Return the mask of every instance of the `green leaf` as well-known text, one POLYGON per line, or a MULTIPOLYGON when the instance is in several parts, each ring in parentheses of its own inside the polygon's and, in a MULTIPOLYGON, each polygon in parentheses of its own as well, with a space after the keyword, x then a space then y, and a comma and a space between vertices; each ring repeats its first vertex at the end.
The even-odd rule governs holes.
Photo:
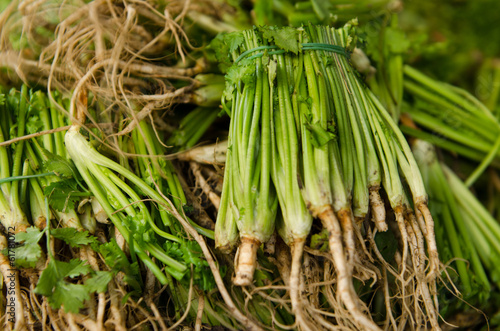
POLYGON ((0 94, 0 105, 4 105, 5 101, 5 96, 4 94, 0 94))
POLYGON ((137 262, 130 263, 127 257, 117 244, 115 239, 112 239, 110 242, 99 246, 98 250, 103 257, 106 264, 114 273, 123 272, 125 275, 124 279, 126 283, 132 287, 135 291, 140 293, 142 291, 141 287, 139 266, 137 262))
POLYGON ((328 233, 327 229, 323 229, 322 231, 318 233, 311 236, 311 240, 310 247, 313 249, 323 251, 328 251, 329 247, 328 242, 328 233))
POLYGON ((47 297, 52 307, 57 309, 64 305, 65 312, 72 312, 77 313, 83 306, 83 301, 89 298, 88 290, 85 286, 70 283, 65 280, 66 277, 73 278, 88 274, 91 270, 90 266, 84 263, 87 262, 74 259, 69 262, 63 262, 52 259, 42 273, 38 283, 34 291, 37 294, 43 295, 47 297))
POLYGON ((34 290, 34 293, 48 297, 52 294, 54 288, 59 278, 56 265, 52 259, 46 267, 42 272, 39 279, 38 283, 34 290))
POLYGON ((43 122, 40 117, 40 112, 47 108, 45 100, 45 96, 42 91, 38 91, 31 94, 30 99, 28 114, 26 125, 26 132, 32 134, 40 131, 43 127, 43 122))
POLYGON ((54 259, 56 267, 59 271, 60 279, 63 279, 67 277, 74 278, 79 276, 88 274, 91 270, 90 266, 84 261, 77 259, 73 259, 68 262, 64 262, 55 260, 54 259))
POLYGON ((244 59, 237 64, 231 67, 225 77, 226 79, 226 83, 233 84, 237 84, 241 82, 246 83, 244 84, 249 84, 255 81, 255 64, 248 60, 244 59))
POLYGON ((29 227, 26 232, 20 232, 15 235, 15 241, 19 243, 23 242, 24 244, 18 247, 12 249, 13 253, 13 256, 15 256, 15 262, 16 266, 26 268, 30 268, 35 267, 36 263, 38 262, 42 255, 42 251, 38 243, 38 242, 45 233, 34 227, 29 227))
POLYGON ((37 243, 25 245, 12 249, 15 260, 15 266, 23 268, 31 268, 35 267, 37 262, 39 261, 42 256, 42 251, 40 247, 37 243))
MULTIPOLYGON (((207 290, 212 288, 216 285, 214 279, 209 267, 208 263, 203 256, 202 250, 196 241, 185 241, 180 243, 168 242, 165 243, 165 252, 171 257, 179 261, 183 261, 188 265, 192 265, 194 270, 192 274, 195 284, 199 286, 202 290, 207 290)), ((184 277, 183 281, 188 281, 190 277, 184 277)))
POLYGON ((388 47, 392 53, 401 54, 406 52, 410 47, 410 41, 402 30, 391 28, 387 28, 385 32, 385 42, 388 47))
POLYGON ((244 40, 243 34, 240 32, 231 32, 233 33, 229 33, 224 36, 224 42, 228 45, 229 53, 236 51, 238 47, 242 44, 243 44, 244 40))
POLYGON ((83 285, 78 284, 74 284, 64 281, 59 281, 56 285, 53 294, 49 298, 49 302, 52 308, 57 309, 64 306, 64 312, 78 313, 80 309, 84 307, 84 301, 90 298, 88 289, 83 285))
POLYGON ((218 34, 211 42, 209 48, 213 50, 215 54, 216 59, 220 62, 219 66, 222 72, 227 72, 227 70, 231 65, 232 61, 231 54, 244 42, 244 38, 242 32, 234 32, 230 33, 218 34))
POLYGON ((284 50, 293 52, 294 54, 298 54, 299 50, 298 35, 298 29, 291 27, 284 27, 280 28, 274 27, 261 27, 260 29, 262 32, 264 38, 271 42, 275 41, 274 42, 275 45, 284 50))
POLYGON ((82 245, 87 245, 95 243, 97 241, 95 237, 91 236, 88 231, 79 231, 73 228, 57 228, 59 229, 54 229, 50 232, 52 236, 59 239, 64 241, 72 247, 79 247, 82 245))
POLYGON ((20 232, 15 235, 15 241, 19 243, 25 242, 23 243, 25 244, 36 244, 40 240, 44 233, 37 228, 35 227, 30 227, 28 228, 27 228, 26 232, 20 232))
POLYGON ((51 153, 43 148, 42 151, 48 159, 48 160, 44 162, 43 166, 44 172, 52 172, 56 173, 59 177, 63 177, 67 178, 76 177, 77 170, 72 162, 58 155, 51 153))
POLYGON ((92 277, 86 280, 85 282, 85 286, 89 292, 94 292, 103 293, 107 291, 107 287, 109 283, 113 278, 114 276, 113 272, 107 271, 96 271, 96 274, 92 277))
MULTIPOLYGON (((324 129, 319 123, 306 123, 306 127, 309 131, 311 134, 312 141, 313 145, 317 148, 319 148, 323 146, 336 137, 335 133, 332 132, 324 129)), ((331 125, 328 129, 332 129, 331 125)))
POLYGON ((226 79, 226 88, 224 94, 227 100, 231 100, 233 92, 236 87, 241 82, 245 84, 253 84, 256 78, 255 69, 255 63, 247 59, 244 59, 237 64, 238 65, 233 65, 228 71, 225 77, 226 79))
POLYGON ((28 118, 26 124, 26 133, 31 134, 36 133, 41 131, 43 127, 43 123, 40 118, 31 116, 29 117, 28 118))
POLYGON ((44 188, 44 195, 48 197, 50 206, 58 211, 63 212, 75 208, 75 204, 81 200, 85 196, 90 196, 90 193, 81 192, 77 190, 77 184, 75 180, 69 179, 53 182, 44 188))

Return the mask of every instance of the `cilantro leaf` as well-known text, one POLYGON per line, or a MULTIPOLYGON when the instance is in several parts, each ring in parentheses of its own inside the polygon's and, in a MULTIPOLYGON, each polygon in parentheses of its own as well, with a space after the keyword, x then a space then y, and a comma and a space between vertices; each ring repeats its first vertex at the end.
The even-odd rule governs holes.
POLYGON ((27 119, 26 126, 26 131, 29 135, 30 134, 36 133, 41 131, 43 127, 43 122, 37 117, 31 116, 27 119))
POLYGON ((70 209, 74 209, 76 203, 80 201, 82 197, 90 196, 92 194, 85 192, 81 192, 77 190, 77 184, 74 180, 70 179, 67 179, 59 181, 53 182, 44 188, 44 195, 48 197, 50 206, 55 209, 61 212, 64 212, 70 209))
POLYGON ((298 33, 298 29, 291 27, 284 27, 280 28, 274 27, 261 27, 260 29, 262 32, 264 38, 271 42, 274 41, 274 44, 280 48, 286 51, 290 51, 296 54, 299 52, 298 33))
POLYGON ((328 242, 328 231, 324 228, 322 231, 318 233, 311 236, 311 240, 310 247, 317 250, 324 251, 328 251, 329 247, 328 242))
POLYGON ((31 94, 30 99, 27 122, 26 123, 26 132, 32 134, 41 131, 44 125, 41 119, 40 114, 42 111, 47 109, 47 106, 45 96, 42 91, 38 91, 31 94))
POLYGON ((62 275, 62 280, 66 277, 74 278, 78 276, 88 274, 91 270, 90 266, 83 261, 78 259, 73 259, 68 262, 65 262, 54 260, 59 271, 60 275, 62 275))
POLYGON ((58 155, 51 153, 47 150, 42 148, 42 151, 48 159, 43 163, 43 168, 45 172, 52 172, 56 173, 60 177, 67 178, 76 177, 77 171, 73 163, 70 161, 58 155))
POLYGON ((316 148, 318 148, 326 144, 330 141, 334 139, 335 139, 336 136, 334 132, 330 131, 334 127, 330 126, 329 125, 328 130, 326 130, 318 123, 306 123, 306 127, 311 134, 311 140, 313 144, 316 148))
POLYGON ((127 284, 133 288, 135 292, 142 293, 142 288, 140 278, 140 272, 138 262, 130 263, 127 257, 117 244, 115 239, 113 239, 107 243, 102 245, 98 247, 99 252, 103 257, 106 264, 112 271, 114 273, 123 272, 125 275, 124 279, 127 284))
POLYGON ((23 242, 26 244, 36 244, 40 240, 44 233, 44 232, 35 227, 30 227, 28 228, 27 228, 26 232, 20 232, 16 234, 15 235, 15 241, 19 243, 23 242))
POLYGON ((34 290, 34 293, 48 297, 52 294, 54 288, 58 280, 58 274, 56 264, 54 260, 50 260, 50 261, 46 268, 42 272, 39 279, 38 283, 34 290))
POLYGON ((225 77, 226 79, 226 88, 224 94, 227 100, 232 100, 233 91, 239 84, 241 82, 245 84, 252 84, 256 81, 255 64, 247 59, 244 59, 237 64, 232 66, 228 71, 225 77))
POLYGON ((231 54, 244 42, 244 38, 242 32, 234 32, 230 33, 219 34, 214 38, 210 44, 210 48, 215 52, 215 56, 217 60, 220 64, 218 65, 223 73, 227 72, 227 70, 231 65, 232 61, 231 54))
POLYGON ((58 239, 62 240, 68 244, 72 247, 79 247, 82 245, 87 245, 92 244, 96 242, 96 238, 90 235, 89 231, 79 231, 73 228, 60 228, 51 230, 51 235, 58 239))
POLYGON ((243 44, 244 40, 243 34, 240 32, 231 32, 233 33, 229 33, 224 36, 224 42, 228 45, 229 53, 236 51, 238 47, 242 44, 243 44))
POLYGON ((83 301, 89 298, 89 290, 83 285, 72 284, 64 279, 68 277, 73 278, 88 274, 91 270, 90 266, 75 258, 69 262, 63 262, 52 259, 42 273, 34 292, 38 294, 46 296, 51 306, 55 309, 59 308, 63 306, 65 311, 77 313, 83 306, 83 301))
POLYGON ((23 268, 31 268, 35 267, 37 262, 39 261, 42 256, 42 251, 40 247, 36 242, 31 244, 27 244, 12 249, 13 253, 13 256, 15 256, 15 266, 23 268))
POLYGON ((65 312, 78 313, 83 306, 84 301, 90 299, 89 292, 85 286, 80 284, 74 284, 64 281, 59 281, 56 285, 52 294, 49 298, 49 302, 52 308, 57 309, 63 307, 65 312))
POLYGON ((401 54, 405 53, 410 47, 410 41, 402 30, 397 29, 393 28, 387 28, 385 32, 385 42, 387 46, 391 51, 392 53, 401 54))
POLYGON ((94 292, 103 293, 107 291, 107 287, 109 282, 113 279, 114 276, 113 272, 107 271, 96 271, 96 274, 92 277, 86 280, 85 282, 85 286, 89 292, 94 292))
POLYGON ((15 241, 18 243, 24 242, 24 244, 18 247, 12 249, 15 260, 16 266, 21 267, 27 268, 34 267, 42 255, 42 251, 38 243, 44 233, 35 227, 30 227, 24 232, 17 233, 15 236, 15 241))
MULTIPOLYGON (((207 261, 203 256, 201 248, 196 241, 184 241, 180 243, 166 242, 164 245, 165 250, 169 256, 179 261, 183 261, 188 265, 193 265, 193 270, 192 276, 196 285, 205 290, 215 287, 215 282, 207 261)), ((189 282, 190 276, 184 277, 182 281, 189 282)))

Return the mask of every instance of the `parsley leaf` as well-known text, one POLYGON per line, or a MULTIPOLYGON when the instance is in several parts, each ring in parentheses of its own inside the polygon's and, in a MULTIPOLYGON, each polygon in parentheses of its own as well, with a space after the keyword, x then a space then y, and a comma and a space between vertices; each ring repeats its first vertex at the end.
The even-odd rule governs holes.
POLYGON ((21 267, 27 268, 34 267, 42 255, 42 251, 38 243, 44 233, 35 227, 30 227, 24 232, 17 233, 15 236, 15 241, 18 243, 24 242, 24 245, 17 247, 12 249, 15 260, 16 266, 21 267))
POLYGON ((306 123, 306 127, 311 134, 311 140, 313 144, 316 148, 319 148, 335 138, 336 137, 335 133, 330 130, 334 130, 334 127, 330 126, 329 126, 326 131, 319 123, 306 123))
POLYGON ((15 257, 15 266, 23 268, 31 268, 35 267, 37 262, 39 261, 42 256, 42 251, 39 245, 35 243, 36 244, 29 244, 17 247, 12 250, 15 257))
POLYGON ((142 293, 142 288, 141 283, 139 266, 137 262, 130 263, 127 257, 117 244, 115 239, 112 239, 109 243, 103 244, 98 248, 100 253, 103 257, 106 264, 113 272, 115 274, 119 272, 123 272, 125 274, 124 281, 130 286, 138 293, 142 293))
POLYGON ((54 237, 64 241, 72 247, 79 247, 82 245, 87 245, 95 243, 97 241, 95 237, 91 236, 88 231, 79 231, 73 228, 60 228, 56 229, 52 229, 50 233, 54 237))
POLYGON ((114 276, 113 272, 107 271, 96 271, 96 274, 92 277, 86 280, 85 282, 85 286, 89 292, 94 292, 103 293, 107 291, 107 287, 109 282, 113 279, 114 276))
MULTIPOLYGON (((188 265, 193 265, 193 271, 192 275, 195 284, 199 286, 201 289, 206 290, 213 288, 215 286, 215 282, 207 261, 204 257, 200 245, 195 241, 184 241, 180 243, 170 242, 166 242, 164 246, 166 253, 171 257, 179 261, 183 261, 188 265)), ((190 277, 183 277, 182 281, 189 282, 190 277)))
POLYGON ((219 34, 214 38, 210 44, 210 48, 215 52, 215 57, 219 63, 219 67, 224 74, 227 70, 232 64, 232 60, 231 56, 234 51, 244 42, 244 38, 242 32, 233 32, 229 33, 219 34))
POLYGON ((298 54, 299 50, 298 35, 298 29, 291 27, 284 27, 280 28, 274 27, 261 27, 260 29, 262 32, 264 38, 271 42, 274 41, 275 45, 284 50, 293 52, 294 54, 298 54))
POLYGON ((401 54, 405 53, 410 47, 410 42, 404 32, 401 30, 393 28, 387 28, 385 32, 385 43, 392 53, 401 54))
POLYGON ((82 285, 73 284, 65 280, 67 278, 74 278, 79 276, 88 274, 91 270, 90 266, 75 258, 69 262, 63 262, 52 259, 42 273, 38 283, 34 291, 37 294, 43 295, 47 297, 52 308, 57 309, 63 306, 65 311, 76 313, 83 307, 83 302, 89 298, 89 290, 82 285))
POLYGON ((73 163, 70 161, 58 155, 51 153, 47 150, 42 148, 42 151, 48 159, 43 163, 43 168, 45 172, 52 172, 56 173, 59 177, 68 178, 76 177, 77 171, 73 163))
POLYGON ((247 59, 244 59, 237 64, 232 66, 228 71, 225 77, 226 79, 226 88, 224 94, 227 100, 232 100, 233 92, 234 90, 239 84, 241 82, 245 84, 252 84, 256 81, 255 64, 247 59))
POLYGON ((77 184, 74 180, 70 179, 64 179, 64 180, 53 182, 44 188, 44 195, 48 197, 50 206, 55 209, 61 212, 64 212, 70 209, 74 209, 76 203, 78 203, 81 199, 83 197, 91 196, 91 193, 77 191, 77 184))
POLYGON ((28 228, 27 228, 26 232, 20 232, 15 235, 15 241, 19 243, 23 242, 26 244, 32 244, 36 243, 40 240, 44 233, 37 228, 35 227, 30 227, 28 228))
POLYGON ((90 298, 88 291, 84 285, 77 284, 73 284, 65 281, 62 281, 57 283, 53 293, 49 299, 49 302, 52 308, 57 309, 60 307, 64 307, 65 312, 78 313, 80 309, 85 305, 82 303, 90 298))

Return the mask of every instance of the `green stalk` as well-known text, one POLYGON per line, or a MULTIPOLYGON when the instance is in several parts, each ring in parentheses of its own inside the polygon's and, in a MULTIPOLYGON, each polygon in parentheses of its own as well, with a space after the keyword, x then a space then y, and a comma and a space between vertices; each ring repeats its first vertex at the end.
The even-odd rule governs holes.
MULTIPOLYGON (((118 214, 115 214, 114 209, 108 202, 107 196, 102 187, 92 175, 90 170, 87 166, 84 161, 88 157, 81 159, 80 153, 93 149, 88 142, 75 130, 70 129, 66 135, 66 142, 69 153, 83 178, 102 206, 115 226, 126 239, 130 238, 129 232, 125 227, 118 214)), ((167 278, 156 264, 139 248, 137 244, 128 242, 130 245, 145 264, 163 285, 169 283, 167 278)))
POLYGON ((486 169, 492 162, 496 155, 499 153, 500 149, 500 134, 494 145, 483 160, 468 178, 465 183, 466 186, 469 187, 473 184, 486 169))
MULTIPOLYGON (((464 109, 469 112, 485 118, 489 118, 491 120, 495 120, 494 116, 486 109, 481 107, 477 108, 468 102, 464 102, 464 99, 452 91, 443 84, 432 79, 426 76, 417 70, 407 65, 405 65, 403 70, 405 75, 419 83, 435 93, 443 97, 453 104, 460 105, 464 109)), ((445 102, 444 100, 437 102, 445 102)))
MULTIPOLYGON (((466 157, 476 161, 480 161, 484 160, 484 154, 483 154, 475 149, 470 148, 439 137, 435 135, 416 129, 403 125, 402 124, 401 129, 402 133, 408 134, 416 138, 430 142, 434 145, 462 155, 466 157)), ((497 160, 493 160, 491 165, 497 168, 500 168, 500 162, 497 160)))

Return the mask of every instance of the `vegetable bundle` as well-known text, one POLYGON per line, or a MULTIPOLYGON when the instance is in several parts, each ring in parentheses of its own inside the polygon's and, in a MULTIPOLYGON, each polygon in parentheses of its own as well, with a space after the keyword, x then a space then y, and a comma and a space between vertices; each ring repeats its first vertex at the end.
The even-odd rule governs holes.
MULTIPOLYGON (((484 105, 465 91, 426 76, 421 71, 438 76, 456 60, 451 59, 438 68, 425 65, 437 50, 422 46, 428 42, 421 32, 412 32, 412 13, 400 1, 374 0, 357 2, 302 0, 245 1, 207 0, 132 1, 72 0, 56 5, 51 1, 0 1, 2 28, 0 34, 0 84, 21 90, 0 91, 0 220, 6 229, 0 237, 0 287, 0 307, 6 328, 103 329, 153 328, 296 329, 310 330, 336 328, 366 330, 420 328, 440 329, 439 323, 461 324, 449 316, 472 312, 469 304, 494 314, 498 286, 499 226, 490 214, 498 210, 500 180, 494 167, 498 167, 498 62, 494 59, 484 60, 478 95, 484 105), (406 140, 396 124, 402 111, 408 112, 415 122, 403 115, 402 132, 428 140, 469 160, 452 155, 455 173, 472 173, 464 184, 447 166, 451 154, 441 152, 419 140, 406 140), (313 25, 346 23, 356 15, 363 26, 356 32, 354 21, 339 29, 313 25), (467 188, 473 184, 480 199, 488 198, 489 213, 467 188), (13 321, 8 314, 10 302, 15 300, 17 313, 13 321), (199 141, 226 140, 197 148, 199 141), (206 48, 217 32, 242 31, 219 36, 206 48), (7 282, 12 269, 14 282, 7 282), (21 81, 34 87, 30 92, 21 81), (264 25, 291 25, 283 28, 264 25)), ((419 3, 416 7, 427 10, 433 7, 419 3)))
MULTIPOLYGON (((320 219, 327 234, 337 278, 336 292, 357 327, 364 329, 378 329, 354 291, 352 276, 362 280, 381 277, 381 269, 393 273, 400 285, 402 294, 402 316, 397 323, 405 325, 410 307, 416 307, 412 317, 424 324, 428 322, 438 328, 436 308, 432 299, 439 265, 432 217, 427 207, 427 197, 421 176, 408 144, 389 114, 364 84, 349 64, 348 53, 355 45, 354 26, 348 24, 340 29, 309 25, 302 28, 283 28, 263 27, 218 37, 212 44, 222 63, 233 63, 226 74, 227 84, 222 103, 231 118, 223 193, 215 231, 216 246, 226 251, 239 244, 234 284, 245 286, 251 284, 259 246, 269 240, 275 228, 292 250, 292 262, 290 278, 290 295, 298 323, 304 329, 311 329, 322 319, 311 312, 306 316, 301 304, 300 283, 301 255, 315 217, 320 219), (396 270, 378 254, 368 251, 365 241, 373 241, 376 232, 384 232, 390 229, 401 241, 402 253, 396 270), (380 188, 384 188, 396 222, 387 222, 384 203, 379 193, 380 188), (374 266, 374 254, 381 265, 374 266), (425 240, 429 258, 426 264, 425 240), (279 207, 282 217, 275 217, 279 207), (424 317, 420 312, 420 308, 427 312, 424 317)), ((392 299, 386 298, 388 307, 392 306, 392 299)))
MULTIPOLYGON (((445 261, 453 261, 456 271, 450 271, 452 280, 459 288, 455 287, 456 295, 460 295, 467 303, 479 307, 486 302, 491 294, 491 288, 488 273, 492 279, 492 282, 497 283, 498 266, 496 260, 500 251, 499 243, 500 226, 472 194, 464 183, 444 164, 438 160, 434 147, 429 143, 422 140, 416 140, 413 145, 414 154, 421 170, 429 193, 433 213, 436 219, 436 232, 440 254, 445 261), (469 261, 469 266, 465 261, 469 261)), ((464 304, 460 302, 459 306, 447 305, 445 313, 458 308, 464 304)))

